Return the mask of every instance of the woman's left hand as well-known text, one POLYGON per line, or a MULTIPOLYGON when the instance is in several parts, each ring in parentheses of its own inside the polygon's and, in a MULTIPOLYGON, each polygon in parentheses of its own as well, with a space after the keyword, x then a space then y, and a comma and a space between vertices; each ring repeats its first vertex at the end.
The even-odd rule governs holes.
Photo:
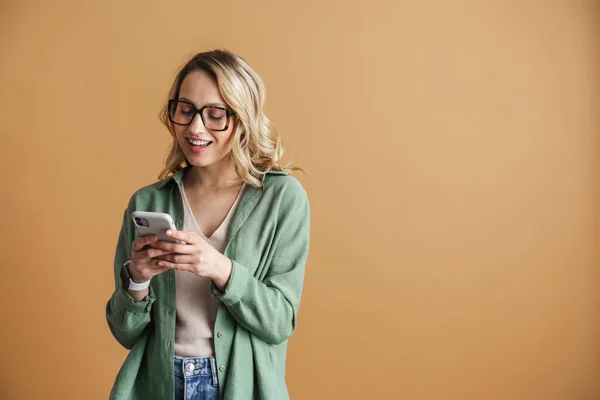
POLYGON ((174 243, 160 240, 152 244, 152 247, 170 251, 177 254, 169 254, 155 257, 160 260, 158 265, 172 269, 191 272, 199 276, 206 277, 212 279, 217 287, 221 290, 225 287, 231 274, 232 265, 231 260, 223 255, 197 234, 193 232, 179 231, 171 229, 167 231, 167 235, 173 238, 185 242, 185 244, 174 243))

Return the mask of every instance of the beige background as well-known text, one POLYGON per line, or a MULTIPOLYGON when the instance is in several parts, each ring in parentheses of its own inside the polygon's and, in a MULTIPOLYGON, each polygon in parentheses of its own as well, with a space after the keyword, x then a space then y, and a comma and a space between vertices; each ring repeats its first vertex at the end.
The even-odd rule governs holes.
POLYGON ((0 1, 0 116, 3 225, 0 243, 3 273, 0 278, 0 399, 105 399, 126 353, 111 336, 105 321, 104 306, 113 289, 112 261, 123 210, 133 191, 156 180, 170 139, 157 117, 178 66, 192 53, 218 47, 238 52, 263 76, 268 89, 267 111, 283 135, 289 158, 308 172, 298 176, 307 189, 312 203, 312 244, 298 330, 289 343, 288 381, 292 399, 527 400, 579 400, 600 398, 600 299, 599 206, 600 8, 594 1, 242 1, 4 1, 0 1))

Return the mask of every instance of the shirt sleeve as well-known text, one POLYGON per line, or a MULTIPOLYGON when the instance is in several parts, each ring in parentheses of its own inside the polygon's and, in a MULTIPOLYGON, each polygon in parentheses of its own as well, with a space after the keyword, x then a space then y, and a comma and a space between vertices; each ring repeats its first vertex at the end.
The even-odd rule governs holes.
POLYGON ((265 279, 261 281, 252 276, 248 268, 233 260, 230 278, 222 293, 213 283, 210 292, 225 305, 238 323, 268 343, 279 344, 288 339, 295 331, 297 316, 305 273, 309 245, 310 225, 310 209, 308 199, 303 188, 298 183, 286 192, 285 203, 281 205, 277 223, 279 228, 271 265, 265 279))
POLYGON ((149 288, 149 293, 141 302, 136 302, 126 289, 123 286, 121 275, 121 267, 131 256, 131 246, 134 238, 133 231, 133 226, 130 217, 129 208, 124 211, 123 220, 117 243, 114 260, 114 270, 115 290, 111 297, 106 304, 106 317, 108 325, 115 339, 125 348, 131 349, 140 338, 144 335, 151 320, 151 313, 152 305, 156 299, 152 284, 149 288))

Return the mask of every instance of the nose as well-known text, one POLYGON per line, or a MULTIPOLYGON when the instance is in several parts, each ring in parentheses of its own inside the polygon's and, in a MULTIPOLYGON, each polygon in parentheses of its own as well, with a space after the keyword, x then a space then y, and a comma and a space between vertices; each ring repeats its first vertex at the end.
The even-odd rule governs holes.
POLYGON ((206 128, 203 123, 200 113, 196 113, 189 127, 191 133, 201 133, 206 132, 206 128))

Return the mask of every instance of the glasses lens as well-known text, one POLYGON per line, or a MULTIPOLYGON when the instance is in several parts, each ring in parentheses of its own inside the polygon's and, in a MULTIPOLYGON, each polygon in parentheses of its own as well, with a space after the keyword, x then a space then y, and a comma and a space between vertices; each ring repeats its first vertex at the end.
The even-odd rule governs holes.
POLYGON ((216 107, 208 107, 203 110, 203 118, 206 128, 213 130, 224 130, 227 125, 227 115, 226 110, 216 107))
POLYGON ((179 124, 186 125, 190 123, 193 118, 195 114, 195 107, 189 103, 178 101, 170 102, 170 108, 169 112, 171 119, 174 123, 179 124))

